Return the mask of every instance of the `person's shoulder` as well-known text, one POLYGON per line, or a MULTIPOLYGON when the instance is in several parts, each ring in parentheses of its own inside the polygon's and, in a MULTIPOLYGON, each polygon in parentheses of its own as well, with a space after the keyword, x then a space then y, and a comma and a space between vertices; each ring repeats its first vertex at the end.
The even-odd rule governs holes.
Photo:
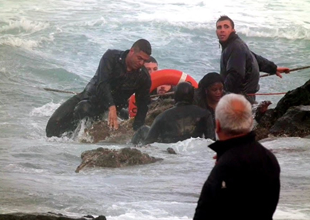
POLYGON ((151 78, 149 73, 145 66, 142 66, 139 70, 140 73, 145 81, 151 81, 151 78))
POLYGON ((190 106, 192 109, 193 111, 194 109, 195 113, 199 112, 200 114, 200 115, 204 116, 211 115, 211 112, 207 109, 206 109, 194 104, 190 105, 190 106))
POLYGON ((106 57, 113 57, 117 56, 117 57, 121 56, 121 55, 123 51, 115 49, 108 49, 104 54, 103 56, 106 57))

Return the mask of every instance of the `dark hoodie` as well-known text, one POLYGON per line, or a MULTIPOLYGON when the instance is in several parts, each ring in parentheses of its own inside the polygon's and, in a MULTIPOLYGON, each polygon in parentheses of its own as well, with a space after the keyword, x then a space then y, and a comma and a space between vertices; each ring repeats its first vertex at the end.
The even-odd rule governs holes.
POLYGON ((259 89, 259 80, 260 76, 259 72, 265 72, 271 74, 275 74, 277 67, 274 63, 252 52, 248 47, 243 40, 240 39, 238 35, 233 32, 229 37, 226 42, 219 42, 222 46, 222 52, 220 64, 221 69, 220 73, 224 79, 224 83, 226 91, 232 93, 243 94, 256 93, 259 89))
POLYGON ((147 144, 155 142, 169 143, 173 143, 187 139, 193 137, 200 137, 204 134, 205 138, 214 139, 215 131, 213 125, 213 120, 210 112, 195 105, 190 104, 186 102, 179 102, 172 108, 167 110, 156 117, 145 140, 144 139, 143 144, 147 144))

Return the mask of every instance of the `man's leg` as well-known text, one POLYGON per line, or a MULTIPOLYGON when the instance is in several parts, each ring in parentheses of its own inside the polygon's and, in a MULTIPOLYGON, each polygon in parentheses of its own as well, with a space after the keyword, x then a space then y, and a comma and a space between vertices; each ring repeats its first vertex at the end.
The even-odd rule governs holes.
POLYGON ((46 127, 46 133, 47 137, 51 137, 53 136, 60 137, 64 132, 68 131, 72 131, 76 128, 77 124, 78 123, 74 121, 73 113, 76 106, 81 100, 80 96, 79 95, 75 95, 62 104, 53 114, 49 120, 46 127))

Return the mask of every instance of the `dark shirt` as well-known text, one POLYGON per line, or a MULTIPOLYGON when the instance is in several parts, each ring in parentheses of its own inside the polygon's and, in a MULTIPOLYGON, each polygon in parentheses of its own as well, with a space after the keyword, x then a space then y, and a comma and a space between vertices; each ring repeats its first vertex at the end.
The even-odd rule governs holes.
POLYGON ((205 138, 209 138, 214 139, 214 129, 211 114, 207 111, 195 105, 192 105, 187 103, 179 102, 172 108, 167 110, 156 117, 145 140, 144 140, 143 144, 146 144, 156 142, 171 143, 181 141, 193 137, 200 137, 205 136, 205 138))
POLYGON ((135 93, 136 104, 138 109, 133 126, 135 130, 144 124, 145 117, 148 110, 147 106, 150 101, 150 94, 151 80, 147 70, 144 66, 137 70, 131 72, 127 72, 126 57, 129 51, 107 50, 101 59, 95 75, 88 84, 84 91, 92 103, 96 103, 104 109, 107 109, 114 104, 119 109, 128 107, 128 98, 135 93))
POLYGON ((241 40, 237 34, 232 33, 227 41, 222 43, 220 42, 222 46, 222 52, 220 64, 220 73, 224 79, 224 86, 226 91, 232 93, 244 94, 255 93, 259 90, 259 80, 260 76, 259 71, 264 72, 272 74, 276 73, 277 66, 272 62, 252 52, 245 43, 241 40))
POLYGON ((201 94, 205 92, 204 89, 205 88, 197 88, 199 89, 195 89, 194 97, 194 101, 193 103, 198 106, 209 111, 212 117, 212 120, 214 128, 215 128, 215 113, 214 109, 209 106, 207 102, 206 95, 203 95, 201 94))
POLYGON ((263 147, 260 143, 256 141, 254 131, 244 136, 222 141, 218 141, 208 146, 217 153, 217 161, 202 189, 194 217, 194 220, 203 220, 207 219, 214 220, 234 219, 243 220, 272 220, 273 213, 275 212, 279 198, 280 188, 280 167, 276 158, 269 150, 263 147))

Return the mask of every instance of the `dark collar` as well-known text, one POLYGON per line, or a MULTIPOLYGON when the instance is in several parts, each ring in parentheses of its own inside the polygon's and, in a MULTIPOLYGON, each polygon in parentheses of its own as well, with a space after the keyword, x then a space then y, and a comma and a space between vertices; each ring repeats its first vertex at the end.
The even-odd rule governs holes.
POLYGON ((127 71, 126 58, 129 52, 129 50, 125 50, 127 51, 122 51, 119 58, 119 62, 121 63, 123 68, 125 71, 126 73, 127 71))
POLYGON ((179 106, 191 105, 191 103, 185 101, 182 101, 178 102, 174 105, 178 107, 179 106))
POLYGON ((250 142, 255 141, 255 133, 252 131, 247 134, 243 136, 230 139, 223 141, 219 141, 219 140, 209 145, 209 148, 216 152, 218 157, 218 158, 225 152, 230 149, 250 142))
POLYGON ((227 41, 223 42, 220 42, 219 40, 219 42, 221 45, 223 49, 225 49, 229 43, 233 41, 238 38, 240 37, 234 32, 232 32, 228 38, 227 41))

